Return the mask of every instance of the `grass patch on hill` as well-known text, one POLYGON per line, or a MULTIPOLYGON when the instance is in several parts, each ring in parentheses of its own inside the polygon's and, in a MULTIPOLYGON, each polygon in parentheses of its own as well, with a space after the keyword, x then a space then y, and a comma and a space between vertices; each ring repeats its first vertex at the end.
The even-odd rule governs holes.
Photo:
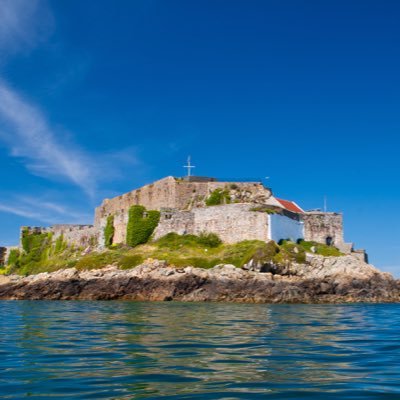
POLYGON ((325 244, 309 241, 300 240, 298 244, 303 248, 305 252, 310 253, 311 253, 323 256, 332 256, 336 257, 341 256, 344 254, 340 252, 340 250, 333 246, 329 246, 325 244), (312 247, 314 249, 314 253, 312 249, 312 247))
POLYGON ((82 254, 81 250, 71 247, 64 248, 62 252, 52 250, 51 246, 41 246, 43 254, 34 246, 36 261, 32 260, 28 253, 20 256, 16 262, 8 267, 10 272, 22 275, 36 274, 42 272, 51 272, 61 269, 74 267, 80 270, 99 269, 111 264, 115 265, 122 269, 128 269, 133 268, 149 258, 163 260, 177 267, 191 266, 201 268, 211 268, 219 264, 232 264, 239 268, 251 261, 265 263, 286 264, 290 262, 304 263, 306 258, 306 252, 310 252, 314 245, 315 254, 337 256, 342 255, 339 251, 332 247, 312 242, 304 242, 296 243, 288 241, 282 241, 279 245, 272 241, 266 242, 255 240, 248 240, 233 244, 223 244, 216 234, 186 235, 179 235, 175 233, 171 233, 155 241, 134 247, 112 245, 103 251, 93 252, 86 254, 82 254))

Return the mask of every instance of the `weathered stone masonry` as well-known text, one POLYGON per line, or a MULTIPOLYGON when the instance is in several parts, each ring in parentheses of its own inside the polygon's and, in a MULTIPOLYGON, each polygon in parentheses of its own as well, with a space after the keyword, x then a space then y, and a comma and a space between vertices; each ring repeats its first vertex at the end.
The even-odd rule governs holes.
MULTIPOLYGON (((266 188, 259 182, 223 182, 209 181, 193 182, 175 178, 171 176, 112 199, 106 199, 95 211, 95 226, 98 232, 99 243, 104 243, 104 229, 109 215, 114 215, 114 243, 125 243, 129 209, 134 205, 141 205, 150 210, 174 210, 169 215, 172 220, 168 222, 163 216, 159 231, 167 231, 169 226, 174 225, 175 229, 170 231, 193 233, 201 230, 218 229, 222 236, 232 242, 228 234, 224 234, 223 223, 227 223, 231 230, 230 236, 243 237, 243 234, 236 234, 232 229, 244 230, 240 226, 247 226, 249 239, 253 237, 264 237, 264 234, 252 233, 253 229, 259 229, 257 223, 255 228, 251 228, 252 220, 257 220, 253 214, 248 214, 246 218, 242 212, 238 218, 243 221, 250 216, 250 220, 245 221, 233 228, 232 224, 233 216, 223 214, 225 212, 236 212, 241 207, 233 207, 223 208, 219 211, 215 207, 204 207, 204 201, 215 189, 229 190, 232 202, 259 204, 268 204, 277 207, 281 206, 274 198, 270 189, 266 188), (195 214, 186 213, 191 211, 195 214)), ((235 206, 240 204, 231 204, 235 206)))
POLYGON ((160 222, 154 234, 155 240, 171 232, 175 232, 179 234, 193 234, 198 235, 203 232, 209 232, 216 233, 225 243, 233 243, 245 240, 268 240, 268 213, 249 211, 253 205, 251 204, 231 204, 202 208, 195 208, 190 211, 168 210, 162 211, 160 222))
MULTIPOLYGON (((83 248, 104 246, 104 229, 107 223, 107 218, 112 214, 114 221, 114 231, 113 243, 126 243, 126 234, 130 208, 134 205, 142 205, 148 210, 156 210, 161 211, 160 221, 154 233, 155 240, 170 232, 181 234, 199 234, 203 232, 211 232, 216 234, 225 242, 230 243, 253 239, 265 241, 289 238, 293 240, 301 239, 334 245, 344 252, 352 252, 352 243, 344 243, 343 234, 343 216, 337 213, 305 212, 293 202, 274 198, 270 189, 265 187, 259 182, 220 182, 209 178, 180 179, 170 176, 112 199, 105 199, 95 211, 94 225, 55 225, 49 228, 33 227, 27 229, 32 233, 52 233, 54 241, 61 236, 67 244, 83 248), (223 190, 228 196, 231 203, 206 207, 206 199, 217 189, 223 190), (279 214, 270 214, 271 211, 279 214)), ((7 257, 9 251, 0 249, 0 265, 7 257)))
POLYGON ((304 223, 305 241, 315 241, 321 243, 325 243, 334 245, 338 245, 344 243, 343 234, 343 219, 342 214, 334 213, 312 212, 302 214, 302 219, 304 223))
POLYGON ((1 266, 6 264, 6 260, 7 248, 5 247, 0 247, 0 266, 1 266))

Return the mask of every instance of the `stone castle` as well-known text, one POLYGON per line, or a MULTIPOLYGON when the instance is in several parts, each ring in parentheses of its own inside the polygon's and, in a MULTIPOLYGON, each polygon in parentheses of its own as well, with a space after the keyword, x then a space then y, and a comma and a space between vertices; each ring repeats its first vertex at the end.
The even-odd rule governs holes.
MULTIPOLYGON (((37 227, 24 227, 23 229, 38 233, 51 232, 55 240, 62 235, 65 243, 83 248, 94 247, 101 249, 105 247, 104 231, 109 216, 113 216, 114 232, 112 244, 125 244, 126 239, 129 210, 133 205, 142 205, 148 210, 159 210, 160 220, 153 234, 154 240, 170 232, 185 234, 216 233, 226 244, 246 240, 279 241, 283 239, 313 241, 335 246, 344 253, 354 252, 352 244, 344 242, 342 214, 333 212, 305 211, 294 202, 275 197, 270 189, 266 187, 260 182, 228 182, 210 178, 190 176, 179 178, 169 176, 162 179, 111 199, 105 199, 95 211, 94 225, 56 225, 47 228, 37 227), (216 205, 209 205, 208 201, 216 192, 222 200, 216 205)), ((10 249, 0 247, 0 264, 4 263, 10 249)), ((364 258, 363 251, 356 251, 360 256, 364 258)))

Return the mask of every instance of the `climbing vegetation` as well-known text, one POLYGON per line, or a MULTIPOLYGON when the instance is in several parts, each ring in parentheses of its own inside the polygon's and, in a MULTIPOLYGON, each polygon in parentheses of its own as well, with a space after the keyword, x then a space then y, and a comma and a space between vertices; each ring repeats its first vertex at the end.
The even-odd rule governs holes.
POLYGON ((155 210, 147 211, 145 207, 138 205, 133 205, 129 210, 129 216, 128 220, 126 242, 128 246, 134 247, 140 244, 147 243, 153 233, 159 222, 160 218, 160 212, 155 210))
POLYGON ((228 190, 226 189, 215 189, 209 196, 206 200, 205 202, 207 206, 213 206, 225 204, 230 204, 231 202, 231 198, 228 190))
POLYGON ((114 222, 114 217, 113 215, 109 215, 107 218, 107 222, 105 227, 104 230, 104 239, 105 245, 106 247, 110 247, 113 243, 114 233, 115 233, 114 222))

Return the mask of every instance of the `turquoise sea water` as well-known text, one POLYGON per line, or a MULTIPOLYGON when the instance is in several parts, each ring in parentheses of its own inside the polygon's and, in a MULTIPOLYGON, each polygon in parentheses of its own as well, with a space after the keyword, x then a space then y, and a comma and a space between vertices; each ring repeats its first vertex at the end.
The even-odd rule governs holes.
POLYGON ((330 399, 400 399, 400 305, 248 305, 244 304, 97 302, 0 301, 0 398, 20 399, 27 397, 34 399, 50 398, 101 399, 307 399, 313 398, 330 399))

